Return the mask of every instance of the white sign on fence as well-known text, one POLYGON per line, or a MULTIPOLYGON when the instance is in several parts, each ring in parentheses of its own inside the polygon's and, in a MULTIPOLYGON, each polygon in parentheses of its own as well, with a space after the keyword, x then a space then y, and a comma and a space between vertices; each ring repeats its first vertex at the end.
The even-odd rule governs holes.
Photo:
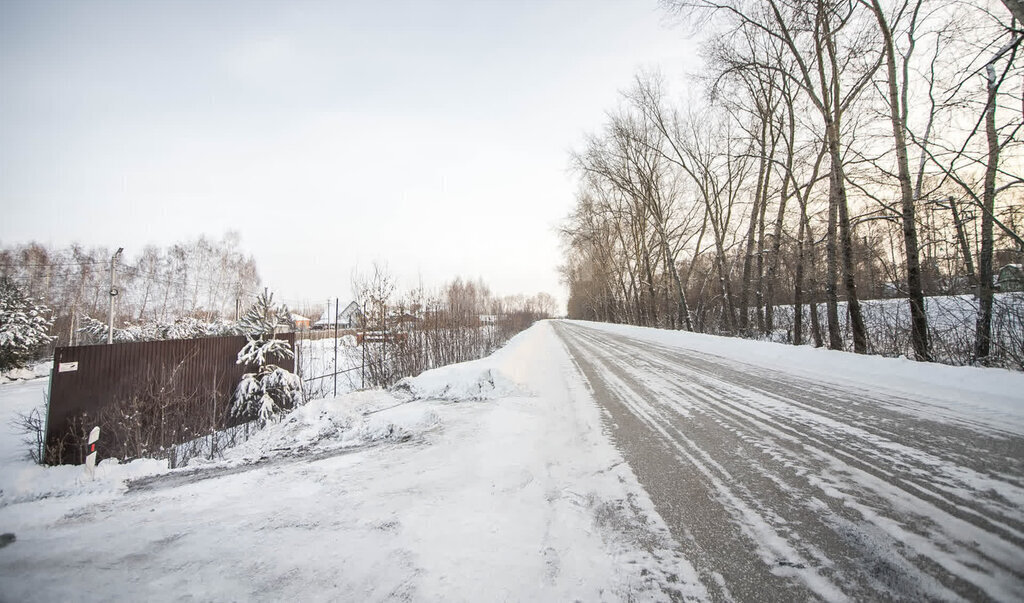
POLYGON ((59 363, 58 368, 58 372, 70 372, 78 370, 78 361, 74 362, 63 362, 59 363))

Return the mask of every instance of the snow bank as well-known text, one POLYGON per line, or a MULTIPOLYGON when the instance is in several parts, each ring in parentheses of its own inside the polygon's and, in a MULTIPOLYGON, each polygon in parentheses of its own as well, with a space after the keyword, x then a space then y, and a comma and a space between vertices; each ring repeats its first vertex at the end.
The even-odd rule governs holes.
POLYGON ((263 458, 318 449, 323 450, 358 446, 380 441, 401 441, 419 434, 439 424, 441 420, 436 413, 424 405, 409 405, 389 392, 373 390, 342 395, 335 398, 314 400, 296 409, 277 422, 271 423, 243 443, 225 452, 226 460, 263 458))
POLYGON ((140 459, 120 465, 117 459, 106 459, 96 466, 94 477, 89 478, 83 466, 69 465, 50 467, 38 465, 28 461, 8 464, 0 473, 0 507, 15 503, 48 498, 87 494, 116 493, 123 491, 127 480, 168 472, 166 460, 140 459))
POLYGON ((468 401, 484 401, 510 397, 531 396, 536 395, 522 384, 522 374, 518 381, 515 374, 517 366, 522 364, 517 358, 524 355, 529 355, 536 344, 536 332, 528 334, 528 330, 516 335, 494 354, 484 358, 446 366, 426 371, 415 377, 402 379, 394 388, 397 393, 411 395, 413 399, 423 400, 468 401))
POLYGON ((428 399, 454 401, 482 401, 521 395, 522 388, 494 367, 481 366, 479 361, 471 361, 427 371, 416 377, 403 379, 395 387, 396 392, 407 392, 415 399, 428 399))
POLYGON ((426 406, 414 403, 410 404, 403 403, 393 408, 385 409, 379 413, 372 414, 364 418, 351 433, 351 439, 360 442, 373 442, 381 440, 390 441, 403 441, 442 424, 442 420, 437 412, 426 406))
MULTIPOLYGON (((13 382, 0 385, 0 508, 16 503, 48 498, 60 498, 85 494, 115 494, 123 491, 126 480, 167 472, 166 460, 142 459, 120 465, 116 459, 106 459, 98 465, 92 479, 86 475, 84 467, 70 465, 51 467, 37 465, 30 460, 24 434, 20 434, 16 424, 18 415, 25 415, 36 409, 45 413, 46 393, 48 382, 45 378, 27 381, 13 382)), ((34 372, 48 374, 50 363, 41 363, 32 368, 34 372)))
POLYGON ((43 377, 48 377, 52 366, 52 361, 45 361, 26 368, 13 369, 0 375, 0 383, 7 381, 19 381, 30 380, 43 377))

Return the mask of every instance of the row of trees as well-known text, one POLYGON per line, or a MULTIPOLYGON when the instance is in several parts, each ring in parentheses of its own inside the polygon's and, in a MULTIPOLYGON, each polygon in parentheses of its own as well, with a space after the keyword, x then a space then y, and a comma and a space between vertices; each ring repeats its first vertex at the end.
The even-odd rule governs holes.
MULTIPOLYGON (((201 236, 197 239, 161 248, 150 245, 133 257, 120 256, 114 261, 116 277, 115 326, 128 328, 134 324, 156 325, 165 330, 175 330, 174 322, 184 319, 206 323, 235 318, 237 309, 258 292, 260 280, 253 257, 240 250, 240 236, 230 231, 219 240, 201 236)), ((0 248, 0 276, 17 285, 25 294, 46 305, 54 312, 51 333, 57 346, 92 342, 80 339, 84 327, 87 333, 98 330, 108 322, 111 268, 114 251, 103 247, 85 248, 76 244, 57 249, 37 242, 0 248)))
POLYGON ((897 296, 907 298, 913 355, 920 360, 933 359, 925 295, 974 292, 978 299, 973 360, 985 364, 991 353, 994 266, 1024 258, 1020 186, 1021 71, 1016 58, 1024 33, 1003 4, 930 0, 762 0, 665 0, 666 10, 710 32, 703 46, 704 69, 682 83, 701 92, 673 102, 668 84, 657 74, 641 74, 601 129, 571 158, 581 183, 576 206, 563 227, 570 316, 750 336, 770 335, 776 328, 776 306, 794 304, 791 341, 801 345, 809 334, 817 345, 871 352, 873 339, 859 303, 866 297, 897 296))
POLYGON ((371 271, 353 278, 353 291, 364 314, 363 323, 366 330, 388 334, 378 343, 364 343, 364 367, 366 384, 387 386, 406 376, 413 376, 431 368, 480 358, 493 352, 511 337, 540 319, 552 316, 556 310, 556 302, 550 294, 542 293, 532 296, 516 295, 500 297, 494 296, 481 278, 475 281, 457 278, 432 292, 421 286, 405 292, 400 292, 392 274, 381 265, 374 265, 371 271))

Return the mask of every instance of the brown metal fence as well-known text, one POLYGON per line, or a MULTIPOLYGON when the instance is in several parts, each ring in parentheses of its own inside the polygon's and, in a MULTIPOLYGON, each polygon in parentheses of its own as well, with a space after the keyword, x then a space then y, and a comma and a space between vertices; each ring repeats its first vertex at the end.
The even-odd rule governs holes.
MULTIPOLYGON (((98 457, 123 456, 129 450, 153 453, 240 422, 229 415, 231 396, 247 367, 236 364, 237 353, 245 343, 245 336, 194 339, 124 343, 56 348, 51 376, 47 426, 47 461, 51 463, 83 463, 85 455, 85 436, 93 426, 101 426, 98 457)), ((283 368, 294 372, 294 360, 278 363, 283 368)), ((294 345, 294 333, 276 335, 294 345)))

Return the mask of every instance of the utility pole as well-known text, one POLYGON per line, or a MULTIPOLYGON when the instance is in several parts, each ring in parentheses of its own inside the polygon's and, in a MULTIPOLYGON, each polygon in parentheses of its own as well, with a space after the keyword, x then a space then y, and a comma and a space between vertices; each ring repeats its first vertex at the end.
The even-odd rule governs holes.
POLYGON ((119 292, 115 285, 115 280, 116 262, 118 258, 123 252, 123 248, 118 248, 111 258, 110 271, 109 309, 108 328, 108 334, 107 343, 112 345, 113 339, 114 301, 119 292))
MULTIPOLYGON (((337 297, 335 301, 334 322, 334 387, 333 389, 334 397, 337 397, 337 386, 338 364, 337 360, 338 356, 338 318, 339 300, 337 297)), ((328 311, 329 309, 329 299, 328 301, 328 311)))
POLYGON ((366 302, 364 302, 363 311, 363 318, 361 326, 362 334, 362 340, 360 344, 361 352, 361 389, 365 389, 365 379, 366 357, 366 322, 365 324, 366 316, 366 302))

